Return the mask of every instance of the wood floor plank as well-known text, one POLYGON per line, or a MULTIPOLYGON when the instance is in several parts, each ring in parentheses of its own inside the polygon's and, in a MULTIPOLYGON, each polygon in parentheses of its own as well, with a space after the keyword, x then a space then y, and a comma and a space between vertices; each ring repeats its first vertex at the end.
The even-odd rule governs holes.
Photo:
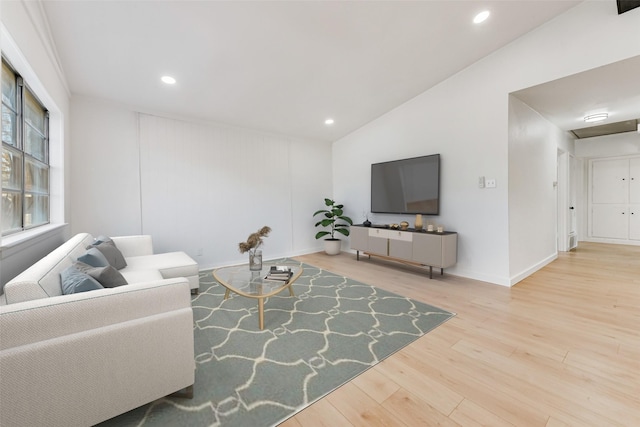
POLYGON ((517 427, 512 424, 496 416, 491 412, 474 403, 469 400, 464 399, 452 413, 449 417, 459 424, 468 427, 479 427, 483 426, 500 427, 517 427))
POLYGON ((400 421, 374 400, 361 390, 354 384, 350 382, 341 387, 337 390, 329 395, 327 399, 347 420, 352 425, 358 427, 369 427, 404 426, 406 425, 400 421))
POLYGON ((391 358, 384 361, 374 368, 383 373, 386 377, 391 378, 405 390, 409 392, 420 396, 425 403, 438 410, 443 414, 448 415, 454 410, 463 399, 462 396, 444 385, 435 379, 422 373, 413 367, 401 358, 391 358))
POLYGON ((287 422, 294 420, 298 423, 289 425, 283 424, 279 425, 282 427, 296 427, 300 426, 309 427, 331 427, 340 426, 349 427, 353 426, 329 401, 329 400, 325 398, 318 401, 306 408, 288 421, 287 422))
POLYGON ((409 426, 432 426, 461 427, 456 421, 448 417, 432 407, 426 402, 415 395, 403 389, 400 389, 386 400, 382 405, 399 421, 409 426))
POLYGON ((558 255, 558 259, 511 288, 504 287, 446 274, 430 280, 424 270, 383 260, 355 260, 355 254, 344 252, 334 257, 319 253, 301 256, 297 259, 356 280, 454 312, 456 316, 346 385, 295 416, 286 427, 334 425, 422 425, 409 420, 421 420, 423 425, 435 425, 450 422, 464 426, 621 426, 640 425, 640 247, 580 242, 576 250, 558 255))
POLYGON ((402 387, 375 367, 354 378, 353 383, 378 403, 382 403, 402 387))

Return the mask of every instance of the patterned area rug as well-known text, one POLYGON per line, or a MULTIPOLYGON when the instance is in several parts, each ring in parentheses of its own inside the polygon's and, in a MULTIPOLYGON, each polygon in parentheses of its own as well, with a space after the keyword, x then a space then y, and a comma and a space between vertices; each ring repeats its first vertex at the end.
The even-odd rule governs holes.
POLYGON ((315 267, 284 258, 277 264, 302 265, 305 273, 293 284, 295 298, 286 291, 265 301, 265 330, 258 330, 257 300, 234 295, 228 300, 223 299, 225 288, 214 281, 211 271, 201 273, 200 294, 193 297, 196 369, 193 399, 164 398, 105 422, 100 426, 267 426, 276 425, 446 321, 454 315, 450 312, 385 291, 315 267))

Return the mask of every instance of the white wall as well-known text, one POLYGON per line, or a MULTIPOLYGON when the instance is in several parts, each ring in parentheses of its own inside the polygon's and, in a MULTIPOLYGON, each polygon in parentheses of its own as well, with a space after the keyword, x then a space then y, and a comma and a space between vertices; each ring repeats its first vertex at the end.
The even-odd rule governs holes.
POLYGON ((593 158, 614 157, 628 155, 635 155, 640 154, 640 132, 625 132, 625 133, 580 139, 575 141, 575 156, 581 158, 593 158))
MULTIPOLYGON (((556 225, 555 214, 538 218, 514 209, 514 224, 509 222, 508 181, 510 167, 526 163, 527 150, 509 152, 509 93, 640 54, 640 13, 629 13, 618 16, 614 2, 588 2, 581 4, 536 30, 531 32, 344 138, 334 143, 334 197, 347 205, 347 213, 357 217, 369 209, 369 169, 371 163, 399 158, 436 153, 442 154, 441 187, 442 203, 441 216, 434 220, 459 233, 458 264, 449 271, 455 274, 505 285, 513 284, 522 272, 536 268, 548 258, 549 235, 555 235, 556 225), (509 244, 510 236, 529 236, 538 249, 529 256, 525 247, 509 244), (478 189, 478 176, 497 179, 497 189, 478 189), (531 236, 526 230, 534 223, 538 224, 542 234, 531 236)), ((544 156, 546 164, 530 178, 536 181, 547 181, 551 168, 555 169, 556 154, 544 156)), ((545 208, 555 212, 555 202, 544 191, 540 196, 545 208)), ((400 217, 382 217, 376 222, 399 222, 400 217)), ((413 218, 403 218, 413 224, 413 218)))
POLYGON ((88 232, 97 235, 117 236, 142 233, 141 220, 139 154, 138 139, 138 121, 136 113, 124 106, 87 97, 73 96, 71 106, 72 121, 71 126, 72 145, 71 156, 72 175, 71 182, 73 197, 71 215, 71 233, 88 232))
POLYGON ((86 231, 94 234, 121 235, 135 233, 152 234, 156 251, 184 251, 197 260, 201 268, 205 268, 247 261, 247 255, 239 254, 237 244, 265 224, 273 228, 262 249, 266 259, 320 250, 320 243, 315 240, 312 213, 322 207, 323 198, 331 194, 331 145, 222 125, 182 120, 135 112, 133 108, 84 97, 72 97, 73 171, 72 192, 83 197, 74 199, 73 232, 86 231))
POLYGON ((69 149, 70 141, 66 131, 69 125, 69 92, 61 69, 56 59, 53 44, 49 37, 49 31, 39 3, 35 2, 12 1, 1 4, 0 48, 17 72, 22 75, 40 100, 50 112, 50 150, 51 222, 56 225, 16 234, 3 238, 0 247, 0 285, 2 285, 68 238, 68 228, 64 225, 69 219, 70 198, 68 181, 69 173, 69 149))
POLYGON ((557 258, 557 227, 552 226, 557 223, 558 197, 559 188, 553 184, 558 181, 558 149, 565 150, 571 146, 572 140, 567 132, 562 131, 524 103, 511 95, 509 105, 509 209, 510 281, 512 285, 557 258))

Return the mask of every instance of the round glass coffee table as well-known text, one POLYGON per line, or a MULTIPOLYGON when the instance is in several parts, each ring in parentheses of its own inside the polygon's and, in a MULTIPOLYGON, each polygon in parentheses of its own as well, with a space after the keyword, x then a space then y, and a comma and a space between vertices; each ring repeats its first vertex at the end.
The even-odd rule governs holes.
POLYGON ((261 271, 251 271, 248 264, 220 268, 213 271, 213 276, 220 284, 226 288, 224 299, 229 297, 230 291, 245 297, 258 299, 259 323, 260 330, 264 329, 264 299, 282 292, 284 289, 288 289, 290 296, 295 296, 291 286, 295 280, 303 273, 303 268, 298 265, 286 265, 291 268, 293 274, 288 281, 273 281, 264 279, 269 272, 272 265, 282 265, 280 264, 274 264, 264 263, 261 271))

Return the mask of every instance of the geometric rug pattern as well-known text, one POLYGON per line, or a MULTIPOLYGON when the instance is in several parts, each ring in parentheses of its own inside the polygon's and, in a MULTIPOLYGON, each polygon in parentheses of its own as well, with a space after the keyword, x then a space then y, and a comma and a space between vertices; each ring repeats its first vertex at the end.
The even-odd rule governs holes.
POLYGON ((223 298, 226 289, 215 281, 211 271, 200 273, 200 294, 193 297, 196 368, 193 399, 166 397, 104 422, 100 426, 270 426, 278 424, 433 329, 453 316, 450 312, 290 259, 275 260, 278 265, 300 265, 305 270, 292 286, 296 296, 292 297, 285 291, 264 301, 265 329, 259 331, 257 301, 234 294, 227 301, 223 298))

